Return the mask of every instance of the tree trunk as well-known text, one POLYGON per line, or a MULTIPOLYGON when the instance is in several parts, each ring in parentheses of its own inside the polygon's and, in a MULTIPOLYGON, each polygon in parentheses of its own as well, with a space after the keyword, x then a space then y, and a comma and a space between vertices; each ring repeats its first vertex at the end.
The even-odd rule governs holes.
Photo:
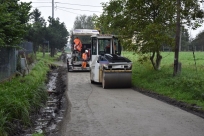
POLYGON ((45 56, 45 45, 43 43, 43 59, 45 56))
POLYGON ((159 50, 156 54, 156 59, 154 62, 155 52, 153 52, 152 57, 151 55, 150 60, 155 71, 156 70, 160 70, 160 66, 162 58, 162 55, 161 57, 159 50))
POLYGON ((157 52, 157 53, 156 57, 157 55, 156 60, 156 70, 160 70, 160 66, 162 58, 162 55, 161 57, 160 52, 157 52))
POLYGON ((53 57, 54 57, 54 54, 55 50, 52 46, 51 48, 51 51, 50 56, 53 57))
POLYGON ((156 70, 155 67, 154 59, 155 53, 154 51, 150 58, 150 60, 154 69, 156 70))
POLYGON ((33 51, 36 56, 36 45, 37 44, 33 43, 33 51))
POLYGON ((180 15, 181 1, 179 0, 177 0, 177 20, 176 27, 176 31, 175 44, 176 42, 175 46, 175 50, 174 61, 174 67, 173 76, 176 76, 179 72, 178 68, 179 66, 178 59, 179 61, 179 49, 180 35, 180 15))

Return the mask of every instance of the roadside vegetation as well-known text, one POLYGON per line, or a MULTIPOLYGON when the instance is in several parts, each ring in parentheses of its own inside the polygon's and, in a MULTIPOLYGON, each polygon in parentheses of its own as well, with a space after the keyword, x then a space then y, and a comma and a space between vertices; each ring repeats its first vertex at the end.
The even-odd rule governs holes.
POLYGON ((174 58, 174 52, 162 52, 162 56, 163 56, 161 64, 161 68, 159 71, 155 71, 148 59, 145 63, 145 61, 141 61, 139 55, 135 55, 134 56, 132 52, 123 52, 123 55, 127 57, 133 61, 133 68, 132 81, 133 85, 139 88, 153 92, 155 92, 179 101, 184 102, 197 107, 198 108, 204 110, 204 83, 203 85, 204 79, 204 56, 203 52, 195 52, 195 61, 192 52, 180 52, 179 57, 179 61, 182 65, 181 66, 182 68, 180 74, 177 76, 173 76, 174 58))
POLYGON ((47 100, 47 96, 45 83, 47 79, 47 72, 49 71, 49 67, 54 60, 60 56, 56 55, 55 58, 47 56, 46 54, 44 58, 42 57, 42 53, 37 53, 37 60, 34 64, 36 65, 31 69, 29 74, 23 77, 24 76, 19 76, 9 81, 6 81, 0 84, 0 134, 1 136, 12 135, 14 131, 18 133, 16 129, 21 125, 29 126, 31 122, 30 117, 31 114, 36 112, 42 107, 44 102, 47 100))

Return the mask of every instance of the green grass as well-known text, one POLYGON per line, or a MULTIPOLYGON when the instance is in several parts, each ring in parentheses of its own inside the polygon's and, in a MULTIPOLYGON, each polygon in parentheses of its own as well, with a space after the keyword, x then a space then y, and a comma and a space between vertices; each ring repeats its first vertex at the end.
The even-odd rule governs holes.
POLYGON ((49 70, 49 65, 60 55, 58 55, 54 58, 49 57, 46 53, 45 58, 43 58, 41 53, 37 53, 37 60, 38 60, 35 64, 34 68, 30 71, 30 73, 24 77, 20 76, 15 78, 10 81, 4 82, 5 83, 0 83, 0 136, 5 136, 12 132, 15 126, 15 121, 19 121, 25 125, 29 125, 30 123, 30 115, 32 112, 36 112, 39 108, 43 106, 43 104, 47 99, 47 94, 44 82, 47 80, 47 73, 49 70))
POLYGON ((163 60, 162 58, 161 66, 161 70, 159 71, 154 71, 150 61, 149 61, 142 64, 136 60, 140 57, 137 55, 133 55, 133 53, 129 52, 123 52, 123 56, 125 56, 132 60, 133 64, 133 72, 132 81, 133 85, 138 87, 141 88, 164 95, 177 100, 191 104, 195 104, 200 107, 204 110, 204 53, 202 52, 195 52, 195 62, 194 60, 193 53, 191 52, 180 52, 179 55, 179 61, 182 65, 181 72, 178 76, 174 77, 173 75, 174 53, 172 52, 162 52, 163 60))

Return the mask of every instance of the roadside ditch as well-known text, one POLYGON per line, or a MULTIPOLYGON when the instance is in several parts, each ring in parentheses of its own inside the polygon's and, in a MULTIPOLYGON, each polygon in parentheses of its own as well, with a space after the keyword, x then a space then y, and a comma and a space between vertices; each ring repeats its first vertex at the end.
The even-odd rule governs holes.
POLYGON ((48 99, 45 106, 41 108, 39 112, 35 115, 31 115, 31 118, 32 124, 29 129, 23 129, 21 134, 15 136, 31 136, 36 133, 38 134, 42 134, 45 136, 60 136, 60 127, 65 114, 66 114, 66 110, 68 109, 68 105, 65 92, 67 87, 67 70, 65 67, 59 66, 54 66, 54 65, 50 67, 52 68, 48 74, 48 78, 47 87, 48 99))

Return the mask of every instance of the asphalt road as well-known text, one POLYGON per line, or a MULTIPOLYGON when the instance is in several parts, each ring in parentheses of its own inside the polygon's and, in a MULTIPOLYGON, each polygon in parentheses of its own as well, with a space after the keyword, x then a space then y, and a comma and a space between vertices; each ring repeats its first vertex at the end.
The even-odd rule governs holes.
POLYGON ((61 135, 64 136, 204 136, 204 119, 173 106, 152 98, 144 95, 138 92, 131 89, 102 89, 100 84, 90 84, 89 72, 68 72, 68 87, 67 96, 70 102, 70 108, 64 121, 62 127, 61 135))

